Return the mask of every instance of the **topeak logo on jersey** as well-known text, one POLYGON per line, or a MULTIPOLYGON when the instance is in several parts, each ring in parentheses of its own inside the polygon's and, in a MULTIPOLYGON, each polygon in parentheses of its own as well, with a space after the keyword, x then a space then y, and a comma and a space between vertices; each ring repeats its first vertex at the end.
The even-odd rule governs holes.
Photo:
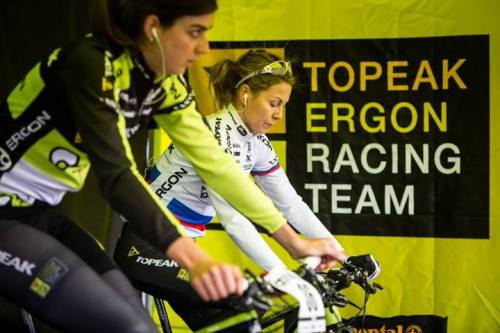
POLYGON ((188 171, 181 167, 179 171, 175 171, 172 175, 169 176, 166 181, 162 183, 158 189, 156 189, 155 193, 161 198, 176 184, 186 175, 188 174, 188 171))
POLYGON ((173 152, 175 147, 172 143, 168 146, 168 152, 170 155, 174 153, 173 152))
POLYGON ((73 167, 77 165, 80 159, 78 155, 64 148, 59 147, 52 150, 50 154, 50 159, 51 163, 61 170, 64 170, 69 167, 73 167))
POLYGON ((101 82, 102 87, 101 88, 103 92, 114 89, 113 88, 113 86, 112 82, 107 79, 108 78, 103 77, 102 80, 102 84, 101 82))
POLYGON ((141 253, 133 246, 132 246, 129 251, 127 256, 129 257, 138 255, 139 254, 141 253))
POLYGON ((10 156, 1 146, 0 148, 0 171, 5 171, 11 168, 12 166, 12 161, 10 156))
POLYGON ((22 127, 9 138, 7 139, 5 143, 7 147, 10 151, 14 151, 18 146, 21 142, 29 138, 33 134, 43 129, 52 118, 44 109, 39 115, 27 125, 22 127))
POLYGON ((173 260, 165 259, 159 259, 147 258, 140 256, 138 256, 136 260, 137 263, 144 265, 160 267, 179 267, 178 263, 173 260))
POLYGON ((173 96, 175 100, 181 97, 181 93, 178 92, 176 86, 175 82, 172 82, 172 83, 169 89, 169 94, 173 96))
POLYGON ((21 273, 25 274, 29 276, 32 276, 32 270, 35 269, 36 265, 26 260, 24 260, 18 257, 14 256, 8 252, 0 250, 0 263, 6 266, 11 266, 17 271, 21 273))

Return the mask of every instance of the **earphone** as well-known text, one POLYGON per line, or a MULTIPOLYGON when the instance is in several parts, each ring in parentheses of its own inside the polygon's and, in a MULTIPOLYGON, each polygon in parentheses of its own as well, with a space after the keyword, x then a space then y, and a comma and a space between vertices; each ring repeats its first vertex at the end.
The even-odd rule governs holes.
MULTIPOLYGON (((162 88, 163 82, 166 78, 166 68, 164 52, 162 44, 161 44, 157 29, 153 26, 151 29, 151 34, 152 32, 153 37, 150 42, 156 42, 157 45, 159 50, 160 55, 161 67, 161 82, 156 90, 157 91, 159 91, 164 88, 162 88)), ((152 95, 157 95, 161 96, 158 98, 163 98, 162 94, 156 94, 156 93, 152 95)), ((149 103, 154 103, 158 100, 153 100, 149 103)))
POLYGON ((159 42, 159 38, 158 33, 156 27, 152 27, 152 33, 154 40, 157 40, 155 41, 159 42))
POLYGON ((247 105, 248 95, 245 93, 243 97, 244 98, 243 103, 243 105, 246 109, 247 105))

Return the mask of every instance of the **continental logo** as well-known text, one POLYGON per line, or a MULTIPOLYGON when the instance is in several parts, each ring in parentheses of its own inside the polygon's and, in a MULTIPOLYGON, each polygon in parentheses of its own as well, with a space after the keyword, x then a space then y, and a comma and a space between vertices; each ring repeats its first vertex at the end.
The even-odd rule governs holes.
POLYGON ((421 327, 415 324, 412 324, 407 326, 401 325, 397 325, 396 327, 392 328, 388 328, 384 325, 379 328, 352 328, 352 333, 422 333, 424 332, 421 327))

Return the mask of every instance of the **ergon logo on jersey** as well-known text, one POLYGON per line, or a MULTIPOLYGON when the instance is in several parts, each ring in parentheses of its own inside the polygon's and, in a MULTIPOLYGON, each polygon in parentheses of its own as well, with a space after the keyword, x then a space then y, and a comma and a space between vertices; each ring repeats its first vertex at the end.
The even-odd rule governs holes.
POLYGON ((64 170, 69 167, 73 167, 77 165, 81 158, 76 154, 62 147, 58 147, 53 149, 50 153, 50 159, 51 163, 61 170, 64 170))
POLYGON ((1 147, 0 148, 0 171, 4 171, 9 170, 12 166, 12 160, 9 154, 1 147))
POLYGON ((14 256, 10 253, 5 251, 0 250, 0 263, 6 266, 10 266, 12 267, 17 271, 21 273, 25 274, 29 276, 32 276, 32 271, 37 266, 33 263, 32 263, 27 260, 22 259, 16 256, 14 256))
POLYGON ((49 113, 44 110, 43 109, 42 113, 33 120, 27 125, 22 127, 21 129, 14 133, 11 137, 7 139, 5 143, 8 148, 13 151, 17 148, 20 142, 26 140, 31 135, 39 131, 47 125, 47 124, 52 118, 49 113))
POLYGON ((178 263, 173 260, 165 259, 160 259, 146 258, 141 256, 137 256, 136 262, 140 264, 145 265, 159 267, 179 267, 178 263))
POLYGON ((171 175, 167 178, 167 180, 162 183, 155 191, 156 194, 161 198, 176 184, 183 178, 183 176, 188 174, 188 171, 182 167, 181 167, 179 171, 176 171, 171 175))

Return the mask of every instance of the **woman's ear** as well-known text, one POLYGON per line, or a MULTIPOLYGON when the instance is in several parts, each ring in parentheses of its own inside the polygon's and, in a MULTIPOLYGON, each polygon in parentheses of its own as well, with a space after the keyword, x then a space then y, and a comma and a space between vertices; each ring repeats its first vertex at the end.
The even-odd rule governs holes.
POLYGON ((246 92, 243 96, 243 105, 246 109, 248 100, 248 95, 246 92))
POLYGON ((248 85, 244 84, 239 88, 238 93, 239 100, 242 105, 246 107, 246 106, 248 102, 248 96, 250 92, 250 89, 248 85))
POLYGON ((143 33, 146 38, 148 41, 153 42, 159 38, 158 33, 161 27, 160 25, 160 21, 157 15, 149 15, 144 19, 143 28, 143 33))

